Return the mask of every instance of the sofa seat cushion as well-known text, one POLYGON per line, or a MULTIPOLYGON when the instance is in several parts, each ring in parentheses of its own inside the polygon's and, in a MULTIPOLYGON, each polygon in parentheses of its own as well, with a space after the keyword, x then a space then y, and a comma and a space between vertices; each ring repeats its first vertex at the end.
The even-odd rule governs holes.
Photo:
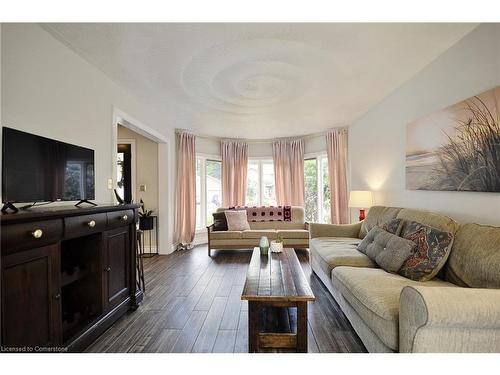
POLYGON ((278 236, 280 236, 284 239, 308 239, 309 237, 309 231, 304 229, 296 229, 292 230, 278 230, 277 232, 278 236))
POLYGON ((242 231, 212 231, 210 234, 210 238, 216 240, 237 239, 242 239, 242 231))
POLYGON ((265 230, 255 230, 249 229, 251 230, 246 230, 242 232, 242 238, 245 239, 259 239, 264 236, 268 238, 269 240, 276 239, 277 237, 277 231, 273 229, 265 230))
POLYGON ((376 264, 365 255, 357 250, 357 246, 361 240, 357 238, 337 237, 318 237, 310 240, 309 244, 312 260, 321 268, 329 279, 332 271, 335 267, 342 266, 365 267, 376 267, 376 264))
POLYGON ((383 343, 393 350, 398 350, 399 342, 399 309, 400 293, 405 286, 441 286, 456 287, 452 284, 438 279, 425 282, 412 281, 399 275, 389 273, 381 269, 369 268, 347 267, 336 267, 332 272, 332 284, 338 290, 366 324, 379 338, 383 343))

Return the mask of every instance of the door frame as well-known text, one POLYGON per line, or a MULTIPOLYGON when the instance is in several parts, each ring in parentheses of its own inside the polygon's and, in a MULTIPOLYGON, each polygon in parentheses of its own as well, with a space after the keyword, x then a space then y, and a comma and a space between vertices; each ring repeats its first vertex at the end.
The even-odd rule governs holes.
MULTIPOLYGON (((173 245, 173 213, 174 191, 173 174, 175 154, 171 144, 170 138, 162 134, 156 130, 148 126, 116 107, 113 107, 113 111, 111 127, 112 135, 112 148, 114 151, 112 154, 112 176, 113 188, 116 187, 116 162, 117 128, 118 124, 127 128, 157 143, 158 147, 158 214, 159 235, 158 242, 160 254, 171 254, 175 249, 173 245)), ((115 201, 114 194, 112 194, 113 201, 115 201)), ((174 132, 172 128, 172 137, 174 136, 174 132)))
MULTIPOLYGON (((130 145, 131 157, 131 197, 134 201, 135 203, 137 185, 136 184, 136 143, 135 139, 125 138, 117 138, 117 145, 120 144, 128 144, 130 145)), ((115 151, 116 149, 118 147, 115 147, 115 151)))

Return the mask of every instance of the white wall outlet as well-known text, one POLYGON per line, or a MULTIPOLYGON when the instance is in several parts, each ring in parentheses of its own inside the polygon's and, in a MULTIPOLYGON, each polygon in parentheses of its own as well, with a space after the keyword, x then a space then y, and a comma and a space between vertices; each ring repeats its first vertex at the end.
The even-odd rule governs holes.
POLYGON ((114 189, 113 188, 113 179, 109 178, 107 181, 107 188, 110 190, 114 189))
POLYGON ((140 185, 139 187, 139 191, 144 192, 145 192, 147 188, 146 185, 140 185))

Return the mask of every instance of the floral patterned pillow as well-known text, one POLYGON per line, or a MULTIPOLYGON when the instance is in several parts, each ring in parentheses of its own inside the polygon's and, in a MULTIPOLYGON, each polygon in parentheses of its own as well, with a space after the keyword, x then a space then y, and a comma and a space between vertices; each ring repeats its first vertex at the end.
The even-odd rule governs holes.
POLYGON ((405 277, 415 281, 428 281, 435 277, 444 265, 450 253, 453 240, 453 234, 413 221, 406 221, 400 236, 416 243, 417 245, 415 252, 404 262, 398 273, 405 277))
POLYGON ((378 225, 380 228, 392 234, 399 236, 400 232, 402 228, 403 220, 401 219, 393 219, 389 221, 378 225))

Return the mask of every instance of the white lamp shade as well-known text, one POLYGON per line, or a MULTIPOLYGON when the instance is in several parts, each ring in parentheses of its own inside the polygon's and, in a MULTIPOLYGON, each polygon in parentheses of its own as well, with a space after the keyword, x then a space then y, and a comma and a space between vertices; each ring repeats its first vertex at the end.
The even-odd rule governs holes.
POLYGON ((348 206, 354 208, 368 208, 372 206, 373 204, 373 196, 371 191, 351 191, 349 197, 349 201, 348 206))

